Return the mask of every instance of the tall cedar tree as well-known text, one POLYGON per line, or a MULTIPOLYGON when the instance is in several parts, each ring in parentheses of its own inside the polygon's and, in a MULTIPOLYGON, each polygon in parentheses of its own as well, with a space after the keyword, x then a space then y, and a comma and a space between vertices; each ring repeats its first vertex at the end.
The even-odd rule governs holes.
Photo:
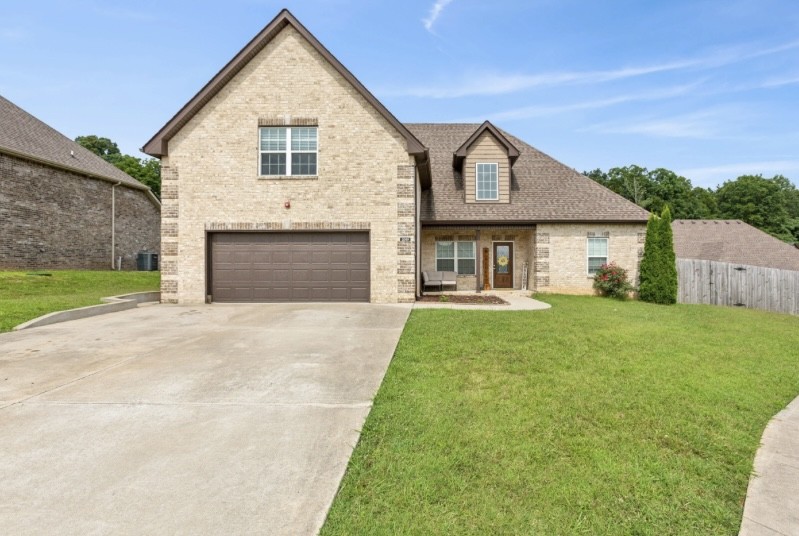
POLYGON ((669 206, 665 206, 662 213, 659 223, 660 228, 659 233, 660 246, 662 262, 661 284, 663 301, 657 303, 669 304, 673 304, 677 302, 678 288, 678 275, 676 265, 676 257, 673 240, 672 221, 671 212, 669 206))
POLYGON ((667 205, 664 209, 660 218, 653 214, 649 218, 643 258, 640 267, 640 275, 639 298, 643 301, 661 304, 672 304, 676 302, 678 282, 671 224, 671 214, 667 205))
POLYGON ((640 264, 639 273, 639 299, 648 302, 655 302, 656 288, 656 283, 658 276, 658 266, 660 265, 659 254, 659 225, 658 218, 653 212, 648 219, 644 249, 644 253, 640 264))

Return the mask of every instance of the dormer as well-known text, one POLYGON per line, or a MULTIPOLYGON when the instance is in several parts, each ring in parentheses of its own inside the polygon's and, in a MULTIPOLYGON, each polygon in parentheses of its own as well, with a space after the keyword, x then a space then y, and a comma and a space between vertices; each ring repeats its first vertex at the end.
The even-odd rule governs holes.
POLYGON ((519 150, 493 125, 489 121, 485 121, 460 147, 453 155, 453 166, 463 176, 465 203, 510 203, 511 175, 512 167, 519 155, 519 150))

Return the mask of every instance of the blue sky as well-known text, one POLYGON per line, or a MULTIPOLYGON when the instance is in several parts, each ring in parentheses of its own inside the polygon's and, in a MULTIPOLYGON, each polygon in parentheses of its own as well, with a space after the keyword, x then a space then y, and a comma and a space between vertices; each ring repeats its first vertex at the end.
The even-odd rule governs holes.
POLYGON ((711 187, 744 173, 781 174, 799 182, 799 3, 795 0, 610 0, 598 2, 583 0, 409 0, 401 1, 349 0, 305 1, 233 0, 220 1, 4 0, 0 20, 0 94, 67 135, 95 134, 112 138, 124 152, 140 156, 138 149, 238 51, 285 6, 402 121, 409 122, 478 122, 487 119, 579 171, 635 164, 650 168, 665 167, 687 176, 695 185, 711 187))

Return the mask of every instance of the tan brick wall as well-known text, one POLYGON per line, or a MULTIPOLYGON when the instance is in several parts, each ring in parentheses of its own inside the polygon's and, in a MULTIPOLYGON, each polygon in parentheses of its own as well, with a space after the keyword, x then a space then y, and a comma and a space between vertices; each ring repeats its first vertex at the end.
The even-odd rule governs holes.
POLYGON ((642 245, 639 241, 639 233, 645 233, 646 224, 538 224, 536 232, 534 274, 535 290, 543 292, 581 294, 593 294, 592 277, 587 274, 587 239, 590 233, 597 237, 607 236, 609 240, 608 245, 609 262, 613 262, 628 270, 631 282, 636 285, 638 275, 639 253, 642 245))
MULTIPOLYGON (((491 268, 493 261, 493 242, 512 242, 514 251, 514 289, 521 289, 523 285, 523 269, 524 263, 528 263, 528 271, 527 288, 532 289, 532 266, 534 249, 533 244, 535 234, 532 228, 521 229, 498 227, 480 227, 480 238, 477 245, 477 254, 482 265, 483 247, 489 249, 489 283, 492 279, 491 268)), ((477 231, 473 228, 464 227, 449 229, 426 229, 422 231, 421 244, 421 271, 436 271, 436 241, 446 240, 461 241, 475 241, 477 231)), ((459 275, 457 279, 457 290, 476 290, 478 277, 482 284, 482 266, 480 266, 478 276, 459 275)))
POLYGON ((205 232, 211 225, 280 225, 283 229, 324 228, 352 228, 354 222, 369 222, 371 246, 371 301, 385 303, 413 300, 413 277, 406 274, 408 261, 413 262, 415 246, 413 228, 414 215, 404 198, 398 206, 398 193, 404 197, 413 191, 415 176, 404 138, 345 81, 291 26, 283 30, 169 141, 168 168, 175 183, 163 186, 171 199, 165 197, 163 227, 171 236, 164 236, 164 262, 173 261, 174 274, 164 274, 164 300, 185 303, 204 302, 206 290, 205 261, 205 232), (259 177, 258 125, 265 117, 291 121, 291 117, 318 124, 318 178, 270 179, 259 177), (177 254, 169 259, 165 253, 173 250, 168 242, 178 240, 177 254), (399 242, 400 235, 412 238, 409 249, 399 242), (176 213, 171 203, 177 203, 177 218, 171 217, 176 213), (291 201, 291 209, 283 208, 286 201, 291 201))

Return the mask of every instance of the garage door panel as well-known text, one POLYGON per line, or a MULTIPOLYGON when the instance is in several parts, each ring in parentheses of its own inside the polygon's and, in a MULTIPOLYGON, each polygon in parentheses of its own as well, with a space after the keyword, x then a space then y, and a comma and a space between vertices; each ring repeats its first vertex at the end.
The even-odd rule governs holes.
POLYGON ((211 235, 211 291, 214 301, 268 302, 273 301, 369 301, 370 279, 370 246, 368 232, 332 232, 296 233, 265 232, 261 233, 215 233, 211 235))

